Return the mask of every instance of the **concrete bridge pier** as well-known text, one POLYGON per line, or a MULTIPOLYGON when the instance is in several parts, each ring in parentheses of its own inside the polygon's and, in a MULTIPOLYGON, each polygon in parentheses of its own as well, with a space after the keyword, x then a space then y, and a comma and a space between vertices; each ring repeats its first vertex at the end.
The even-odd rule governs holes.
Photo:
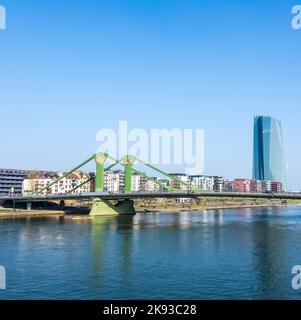
POLYGON ((26 206, 27 210, 27 211, 31 211, 32 209, 32 203, 31 202, 27 202, 26 206))
POLYGON ((135 215, 136 213, 134 206, 134 202, 131 200, 113 201, 108 200, 94 199, 94 201, 90 212, 90 216, 94 217, 105 216, 109 216, 128 215, 135 215))

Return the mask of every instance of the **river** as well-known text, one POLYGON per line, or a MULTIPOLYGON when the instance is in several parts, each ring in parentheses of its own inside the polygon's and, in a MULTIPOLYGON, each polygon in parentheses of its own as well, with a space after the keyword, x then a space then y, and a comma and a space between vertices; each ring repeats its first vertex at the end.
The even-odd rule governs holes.
POLYGON ((138 214, 134 217, 102 218, 91 220, 74 220, 69 216, 59 218, 5 219, 0 220, 0 263, 6 270, 6 290, 0 290, 0 299, 187 299, 301 299, 301 291, 292 290, 292 266, 301 264, 301 207, 274 207, 270 208, 215 210, 210 211, 174 214, 138 214))

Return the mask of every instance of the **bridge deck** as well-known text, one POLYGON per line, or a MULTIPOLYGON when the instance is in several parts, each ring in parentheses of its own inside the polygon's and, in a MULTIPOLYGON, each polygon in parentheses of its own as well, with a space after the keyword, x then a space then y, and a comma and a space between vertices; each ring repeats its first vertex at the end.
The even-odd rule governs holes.
POLYGON ((92 200, 95 198, 99 198, 103 200, 126 200, 130 199, 132 200, 141 198, 189 198, 212 197, 224 197, 263 198, 267 199, 271 198, 278 199, 291 200, 296 199, 301 199, 301 194, 284 193, 274 194, 273 195, 266 193, 262 194, 256 193, 245 193, 223 192, 222 193, 216 192, 203 192, 199 193, 179 192, 175 193, 171 192, 153 193, 115 193, 117 194, 104 193, 94 192, 96 193, 73 194, 38 196, 9 197, 0 197, 0 201, 31 202, 56 201, 54 200, 92 200))

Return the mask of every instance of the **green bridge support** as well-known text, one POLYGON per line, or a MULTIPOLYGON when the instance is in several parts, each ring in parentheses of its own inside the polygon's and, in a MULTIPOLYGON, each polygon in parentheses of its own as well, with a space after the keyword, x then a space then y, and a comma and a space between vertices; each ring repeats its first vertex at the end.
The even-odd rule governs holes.
POLYGON ((117 216, 120 215, 135 215, 136 213, 134 206, 134 204, 132 200, 117 201, 107 201, 99 199, 94 199, 94 201, 90 212, 90 216, 93 217, 117 216))
POLYGON ((125 170, 124 169, 125 175, 125 185, 124 189, 125 193, 131 193, 132 191, 132 178, 133 172, 132 168, 136 159, 134 156, 127 156, 122 159, 122 160, 125 170))
POLYGON ((104 165, 108 157, 108 154, 102 153, 98 153, 96 154, 94 159, 96 163, 96 179, 95 177, 96 183, 96 192, 103 192, 104 190, 104 171, 105 173, 104 165))
MULTIPOLYGON (((105 201, 98 198, 93 200, 93 203, 90 213, 90 217, 114 216, 121 215, 134 215, 136 214, 133 201, 129 200, 119 201, 105 201)), ((96 171, 96 192, 104 192, 104 174, 105 170, 104 165, 108 158, 108 154, 104 153, 95 153, 96 171)), ((124 161, 125 163, 125 188, 126 192, 131 192, 132 186, 132 167, 135 159, 131 157, 125 157, 124 161)))

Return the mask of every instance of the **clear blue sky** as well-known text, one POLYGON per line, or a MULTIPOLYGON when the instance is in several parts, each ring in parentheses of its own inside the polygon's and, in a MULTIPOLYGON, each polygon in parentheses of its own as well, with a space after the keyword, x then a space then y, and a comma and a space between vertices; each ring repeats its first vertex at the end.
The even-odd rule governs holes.
POLYGON ((7 31, 0 31, 0 96, 1 122, 0 126, 1 148, 0 167, 65 170, 96 151, 97 145, 95 135, 98 130, 106 127, 115 128, 119 120, 128 120, 131 128, 204 128, 206 136, 206 154, 205 173, 223 175, 229 178, 238 177, 250 177, 252 169, 252 123, 254 114, 267 114, 282 120, 286 147, 286 156, 289 163, 289 184, 292 189, 301 189, 300 146, 301 94, 301 31, 294 31, 291 27, 291 8, 299 0, 218 0, 64 0, 0 0, 7 10, 7 31))

